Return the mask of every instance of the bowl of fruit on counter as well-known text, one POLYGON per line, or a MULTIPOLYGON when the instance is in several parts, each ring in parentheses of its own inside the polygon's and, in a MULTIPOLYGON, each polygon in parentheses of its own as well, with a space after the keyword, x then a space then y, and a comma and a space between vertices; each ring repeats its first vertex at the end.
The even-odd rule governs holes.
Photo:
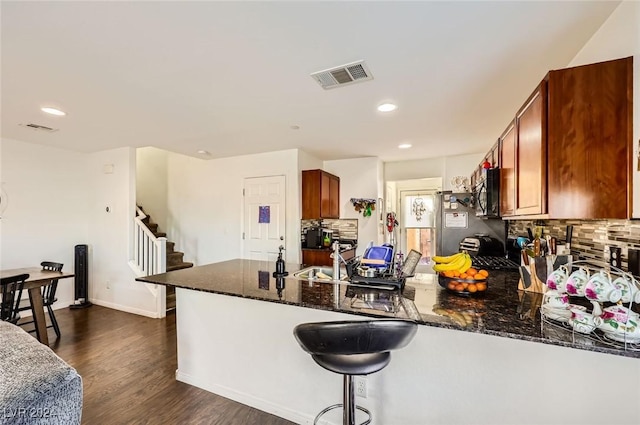
POLYGON ((441 286, 454 294, 464 296, 474 296, 484 294, 488 287, 488 280, 489 273, 485 270, 477 270, 471 266, 471 257, 466 252, 462 252, 446 257, 436 256, 432 258, 434 263, 433 269, 438 273, 438 281, 441 286))

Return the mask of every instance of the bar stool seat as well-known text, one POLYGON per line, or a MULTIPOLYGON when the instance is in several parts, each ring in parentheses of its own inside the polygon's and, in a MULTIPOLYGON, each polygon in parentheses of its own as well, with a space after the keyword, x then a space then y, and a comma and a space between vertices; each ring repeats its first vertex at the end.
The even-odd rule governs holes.
POLYGON ((390 361, 390 351, 405 347, 412 339, 417 331, 417 324, 410 321, 391 319, 382 319, 378 320, 344 321, 304 323, 295 327, 294 335, 298 342, 305 351, 309 353, 317 364, 330 371, 344 375, 343 396, 343 403, 330 406, 319 413, 314 420, 314 425, 325 412, 343 406, 343 425, 355 425, 355 408, 369 414, 369 419, 360 425, 365 425, 371 423, 371 415, 368 410, 355 405, 354 382, 354 376, 368 375, 379 371, 388 365, 390 361))

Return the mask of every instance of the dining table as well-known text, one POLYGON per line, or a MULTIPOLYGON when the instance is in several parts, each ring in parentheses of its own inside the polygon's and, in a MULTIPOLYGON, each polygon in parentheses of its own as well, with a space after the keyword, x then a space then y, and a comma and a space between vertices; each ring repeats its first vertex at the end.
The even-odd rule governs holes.
POLYGON ((7 269, 0 270, 0 278, 8 277, 27 273, 29 277, 25 282, 23 290, 27 290, 31 306, 37 339, 43 344, 49 345, 48 335, 41 288, 49 284, 52 279, 61 279, 74 277, 74 273, 63 271, 56 271, 44 270, 39 267, 29 267, 25 268, 7 269))

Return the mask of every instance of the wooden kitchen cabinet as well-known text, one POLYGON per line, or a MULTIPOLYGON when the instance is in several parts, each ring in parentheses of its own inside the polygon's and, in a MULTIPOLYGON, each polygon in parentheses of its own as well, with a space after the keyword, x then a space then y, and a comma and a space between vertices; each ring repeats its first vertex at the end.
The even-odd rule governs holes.
POLYGON ((515 124, 507 128, 501 139, 501 214, 511 218, 583 219, 627 218, 631 216, 632 174, 632 57, 559 70, 550 71, 516 115, 515 124))
MULTIPOLYGON (((306 266, 333 266, 333 260, 330 256, 333 251, 330 249, 308 249, 302 248, 302 263, 306 266)), ((352 259, 355 255, 355 248, 341 252, 341 255, 345 261, 352 259)))
POLYGON ((515 214, 515 165, 516 161, 515 154, 515 143, 516 139, 515 124, 515 120, 513 120, 499 139, 500 149, 500 157, 499 164, 501 170, 500 173, 500 217, 506 217, 511 216, 515 214))
POLYGON ((309 219, 332 218, 336 219, 340 217, 340 178, 324 171, 319 169, 315 170, 306 170, 302 171, 302 219, 309 219))
POLYGON ((632 98, 633 59, 629 58, 621 59, 550 72, 548 78, 549 103, 548 128, 548 214, 554 218, 631 218, 632 172, 632 98))
POLYGON ((547 172, 546 138, 547 96, 546 83, 544 80, 536 89, 516 115, 515 159, 516 163, 515 174, 515 215, 534 215, 546 213, 546 196, 547 188, 546 184, 547 172))

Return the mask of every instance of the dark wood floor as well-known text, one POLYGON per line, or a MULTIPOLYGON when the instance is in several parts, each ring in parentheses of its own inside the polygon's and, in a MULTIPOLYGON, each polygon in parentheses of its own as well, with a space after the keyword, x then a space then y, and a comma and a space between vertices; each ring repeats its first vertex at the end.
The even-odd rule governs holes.
POLYGON ((175 372, 177 367, 175 314, 163 319, 151 319, 94 305, 86 309, 75 310, 65 309, 55 311, 63 335, 58 341, 53 330, 49 329, 50 347, 62 358, 74 367, 82 377, 84 393, 83 424, 249 424, 291 424, 291 422, 180 382, 175 380, 175 372))

